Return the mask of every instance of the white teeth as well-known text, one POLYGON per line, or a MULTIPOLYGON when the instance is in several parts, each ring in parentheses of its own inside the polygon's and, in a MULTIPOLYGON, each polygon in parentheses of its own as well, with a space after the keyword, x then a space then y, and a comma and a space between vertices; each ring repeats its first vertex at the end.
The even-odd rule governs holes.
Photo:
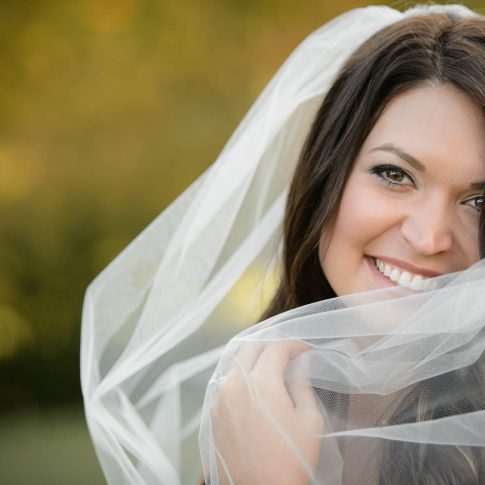
POLYGON ((425 278, 421 275, 413 274, 386 263, 375 257, 375 264, 379 271, 391 280, 401 286, 409 288, 415 291, 427 291, 436 289, 437 285, 436 281, 425 278))
POLYGON ((423 277, 419 275, 415 275, 412 279, 410 285, 409 285, 412 290, 418 291, 422 289, 423 289, 423 281, 424 281, 423 277))
POLYGON ((400 277, 400 272, 398 269, 394 268, 391 272, 389 276, 390 279, 395 282, 398 282, 400 277))
POLYGON ((412 276, 411 275, 409 272, 403 272, 400 277, 398 281, 399 284, 402 285, 408 285, 411 281, 412 276))

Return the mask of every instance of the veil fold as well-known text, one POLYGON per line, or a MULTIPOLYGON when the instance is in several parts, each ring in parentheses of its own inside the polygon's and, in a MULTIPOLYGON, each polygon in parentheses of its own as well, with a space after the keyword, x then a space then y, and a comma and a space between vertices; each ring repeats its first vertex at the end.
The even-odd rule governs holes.
MULTIPOLYGON (((206 483, 237 483, 237 459, 231 455, 232 441, 238 437, 214 423, 213 409, 224 406, 225 385, 235 373, 245 382, 240 395, 231 394, 231 405, 245 407, 248 391, 255 411, 296 459, 313 484, 375 483, 383 465, 392 471, 392 449, 412 458, 416 446, 436 447, 436 465, 443 447, 485 447, 483 399, 479 387, 483 374, 485 265, 480 262, 462 273, 435 278, 435 289, 419 293, 385 289, 322 301, 281 314, 251 327, 272 295, 281 251, 281 227, 289 183, 313 118, 337 73, 350 54, 376 31, 404 17, 435 10, 470 16, 472 12, 461 6, 415 8, 403 13, 384 6, 349 11, 312 33, 287 59, 247 114, 213 165, 136 238, 89 286, 84 302, 81 343, 81 378, 87 422, 105 476, 111 484, 199 484, 203 468, 206 483), (285 389, 295 410, 309 390, 316 399, 308 405, 323 417, 307 435, 318 443, 318 459, 309 459, 291 431, 297 426, 279 418, 282 414, 280 394, 285 389), (287 357, 281 385, 255 378, 254 366, 264 371, 269 350, 287 357), (253 354, 250 367, 241 357, 253 354), (415 415, 416 401, 423 415, 415 415)), ((265 464, 246 462, 256 470, 265 464)))

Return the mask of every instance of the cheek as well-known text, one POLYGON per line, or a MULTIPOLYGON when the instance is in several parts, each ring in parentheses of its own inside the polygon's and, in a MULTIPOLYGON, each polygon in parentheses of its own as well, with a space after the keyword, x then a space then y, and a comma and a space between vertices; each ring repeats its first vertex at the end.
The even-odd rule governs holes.
POLYGON ((353 185, 350 180, 345 190, 337 213, 333 220, 332 225, 323 232, 320 240, 319 255, 320 255, 321 267, 335 290, 335 281, 333 281, 337 274, 348 274, 355 258, 356 252, 366 238, 365 233, 369 225, 362 221, 367 218, 361 206, 358 202, 360 198, 359 191, 354 189, 353 185))
POLYGON ((467 260, 466 267, 472 265, 480 260, 480 256, 479 243, 480 245, 479 231, 478 227, 475 227, 471 230, 463 231, 465 235, 460 243, 463 248, 463 251, 467 260))
POLYGON ((373 255, 395 241, 401 220, 402 201, 391 199, 364 176, 368 174, 355 174, 349 180, 331 230, 324 232, 321 239, 319 251, 321 266, 323 271, 336 291, 340 290, 345 293, 352 292, 354 288, 347 288, 357 277, 365 264, 363 255, 373 255), (344 274, 348 276, 348 281, 343 282, 344 274))
POLYGON ((389 204, 389 200, 383 200, 382 196, 376 191, 362 183, 349 184, 344 193, 335 223, 331 245, 332 243, 341 247, 352 248, 360 252, 364 252, 364 247, 385 232, 395 224, 396 217, 396 213, 389 204))

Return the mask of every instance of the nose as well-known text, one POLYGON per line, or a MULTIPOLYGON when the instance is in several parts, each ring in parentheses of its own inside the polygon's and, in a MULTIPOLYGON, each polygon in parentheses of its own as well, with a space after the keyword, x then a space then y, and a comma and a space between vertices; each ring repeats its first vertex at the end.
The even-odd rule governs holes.
POLYGON ((445 252, 451 249, 453 242, 452 226, 449 215, 449 211, 444 204, 427 204, 416 208, 406 216, 401 226, 401 233, 404 238, 418 254, 425 256, 430 256, 445 252))

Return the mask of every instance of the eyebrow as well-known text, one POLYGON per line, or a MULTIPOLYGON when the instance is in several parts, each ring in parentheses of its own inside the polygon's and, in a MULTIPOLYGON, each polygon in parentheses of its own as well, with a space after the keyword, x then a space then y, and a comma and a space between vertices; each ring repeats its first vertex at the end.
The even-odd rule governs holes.
MULTIPOLYGON (((410 165, 417 170, 421 172, 425 173, 426 171, 424 164, 419 161, 414 157, 400 148, 390 143, 388 143, 377 147, 370 150, 370 152, 378 151, 382 151, 389 152, 394 154, 410 165)), ((485 190, 485 181, 480 181, 478 182, 474 182, 470 184, 470 188, 477 190, 485 190)))
POLYGON ((372 149, 370 152, 379 151, 384 151, 392 153, 396 155, 417 170, 422 172, 426 172, 425 166, 414 157, 400 148, 392 144, 388 143, 383 145, 382 145, 372 149))
POLYGON ((479 182, 475 182, 470 184, 470 187, 477 190, 481 190, 484 191, 485 189, 485 181, 481 181, 479 182))

